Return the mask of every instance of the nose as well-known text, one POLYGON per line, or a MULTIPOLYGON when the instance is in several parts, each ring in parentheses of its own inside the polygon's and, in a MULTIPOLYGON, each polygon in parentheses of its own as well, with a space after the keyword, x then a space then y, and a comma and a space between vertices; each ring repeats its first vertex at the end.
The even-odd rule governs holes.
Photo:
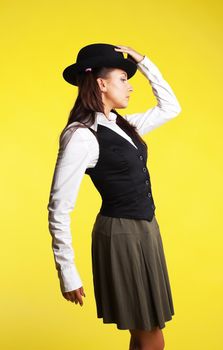
POLYGON ((129 88, 128 89, 129 91, 133 91, 133 87, 129 84, 129 88))

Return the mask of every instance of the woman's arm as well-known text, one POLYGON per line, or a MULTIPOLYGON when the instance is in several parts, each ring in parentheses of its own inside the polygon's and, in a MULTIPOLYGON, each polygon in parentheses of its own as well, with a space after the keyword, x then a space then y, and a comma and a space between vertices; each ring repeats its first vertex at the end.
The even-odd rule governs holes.
POLYGON ((76 201, 79 188, 86 169, 91 160, 92 147, 89 146, 89 140, 82 137, 81 128, 74 131, 64 133, 63 141, 60 144, 51 187, 49 201, 47 208, 48 210, 48 214, 49 230, 52 237, 52 246, 56 268, 57 269, 60 282, 61 292, 68 292, 80 288, 82 285, 82 281, 74 262, 74 251, 72 245, 72 239, 70 227, 70 213, 74 208, 76 201))
POLYGON ((177 116, 181 111, 181 107, 173 91, 170 86, 167 82, 163 77, 157 66, 146 56, 141 54, 133 49, 127 46, 117 46, 116 51, 120 51, 128 54, 128 58, 133 60, 137 65, 139 71, 148 79, 151 86, 154 94, 157 100, 157 104, 155 107, 151 108, 144 112, 140 113, 128 114, 123 117, 128 120, 130 124, 136 126, 138 131, 140 135, 143 135, 168 121, 173 118, 177 116))
POLYGON ((143 60, 137 64, 139 71, 149 80, 154 94, 157 100, 157 105, 151 108, 144 112, 124 115, 124 118, 128 120, 130 124, 131 124, 137 127, 137 130, 140 135, 144 135, 159 126, 165 123, 178 115, 181 111, 181 107, 173 91, 170 86, 167 82, 163 77, 157 66, 146 56, 144 56, 143 60))

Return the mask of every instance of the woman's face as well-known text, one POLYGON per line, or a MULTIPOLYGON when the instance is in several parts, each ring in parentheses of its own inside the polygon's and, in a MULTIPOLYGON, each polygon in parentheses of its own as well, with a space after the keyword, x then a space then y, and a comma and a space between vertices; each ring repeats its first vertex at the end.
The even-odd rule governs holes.
POLYGON ((127 73, 123 70, 118 68, 114 68, 109 74, 108 78, 104 79, 100 78, 97 79, 99 85, 102 93, 102 100, 105 105, 106 106, 111 109, 114 108, 126 108, 128 104, 130 93, 133 89, 131 85, 129 83, 127 77, 127 73))

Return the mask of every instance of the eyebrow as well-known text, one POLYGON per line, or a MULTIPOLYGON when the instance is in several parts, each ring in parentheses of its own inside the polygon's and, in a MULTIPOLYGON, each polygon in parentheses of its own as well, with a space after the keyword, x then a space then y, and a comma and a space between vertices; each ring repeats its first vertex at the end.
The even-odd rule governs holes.
POLYGON ((127 77, 127 73, 125 72, 120 73, 123 74, 127 77))

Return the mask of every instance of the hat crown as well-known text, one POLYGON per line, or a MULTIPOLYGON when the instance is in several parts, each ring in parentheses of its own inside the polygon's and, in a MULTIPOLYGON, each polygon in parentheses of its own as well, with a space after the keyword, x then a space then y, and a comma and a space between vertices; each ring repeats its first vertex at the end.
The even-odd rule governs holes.
POLYGON ((79 63, 88 59, 94 58, 97 57, 103 57, 116 58, 123 59, 124 57, 123 53, 115 51, 114 49, 116 46, 110 44, 98 43, 93 43, 95 44, 91 44, 84 47, 80 50, 77 56, 77 63, 79 63))

